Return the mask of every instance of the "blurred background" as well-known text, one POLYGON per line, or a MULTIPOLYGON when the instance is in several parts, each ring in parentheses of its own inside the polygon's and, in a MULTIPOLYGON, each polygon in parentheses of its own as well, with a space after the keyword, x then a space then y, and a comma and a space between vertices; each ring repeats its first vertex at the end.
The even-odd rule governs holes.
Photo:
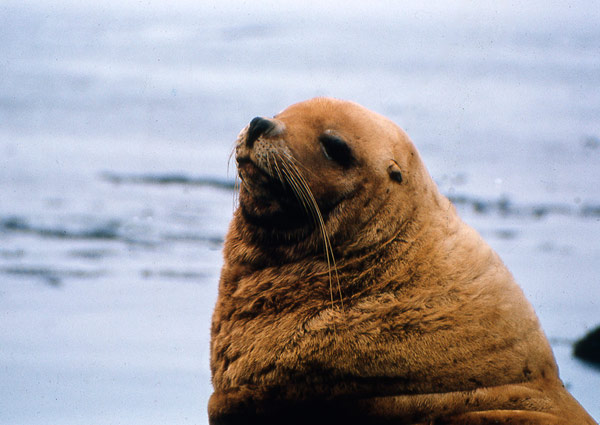
POLYGON ((256 115, 272 116, 294 102, 322 94, 352 100, 391 118, 410 134, 441 190, 455 202, 463 218, 477 229, 500 254, 535 307, 552 344, 565 384, 595 418, 600 419, 600 372, 572 357, 572 343, 600 323, 600 12, 596 1, 476 1, 393 2, 253 1, 113 1, 88 3, 72 1, 0 1, 0 423, 5 424, 207 424, 206 403, 211 392, 208 351, 210 321, 222 259, 220 250, 234 206, 234 164, 227 164, 237 133, 256 115))

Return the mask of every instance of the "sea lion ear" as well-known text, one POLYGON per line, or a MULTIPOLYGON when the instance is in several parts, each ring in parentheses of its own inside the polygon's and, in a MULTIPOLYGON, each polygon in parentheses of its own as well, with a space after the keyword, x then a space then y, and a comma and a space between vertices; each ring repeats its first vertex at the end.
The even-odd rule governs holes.
POLYGON ((389 165, 387 170, 390 177, 390 178, 398 183, 402 183, 403 180, 401 171, 399 165, 394 160, 390 160, 389 165))

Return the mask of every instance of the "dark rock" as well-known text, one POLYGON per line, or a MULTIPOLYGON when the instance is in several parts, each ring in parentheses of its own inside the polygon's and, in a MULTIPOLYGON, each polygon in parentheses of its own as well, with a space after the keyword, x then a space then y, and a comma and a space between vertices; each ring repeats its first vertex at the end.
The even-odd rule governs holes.
POLYGON ((574 344, 574 355, 578 358, 584 361, 592 364, 600 368, 600 326, 598 326, 581 339, 574 344))

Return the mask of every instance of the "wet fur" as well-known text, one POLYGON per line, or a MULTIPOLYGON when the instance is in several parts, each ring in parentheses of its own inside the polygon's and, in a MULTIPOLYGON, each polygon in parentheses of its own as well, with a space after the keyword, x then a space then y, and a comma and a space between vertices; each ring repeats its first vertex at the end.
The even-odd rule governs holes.
POLYGON ((551 350, 534 312, 502 262, 476 232, 461 221, 450 202, 439 193, 408 136, 387 119, 350 102, 320 98, 294 105, 275 117, 280 131, 274 136, 259 137, 251 149, 245 143, 247 128, 239 135, 237 157, 251 161, 240 165, 240 207, 236 211, 226 239, 219 294, 212 322, 211 363, 214 391, 209 403, 210 424, 287 423, 391 423, 482 424, 486 423, 569 424, 595 424, 562 385, 551 350), (324 156, 318 138, 329 130, 348 142, 357 163, 347 169, 324 156))

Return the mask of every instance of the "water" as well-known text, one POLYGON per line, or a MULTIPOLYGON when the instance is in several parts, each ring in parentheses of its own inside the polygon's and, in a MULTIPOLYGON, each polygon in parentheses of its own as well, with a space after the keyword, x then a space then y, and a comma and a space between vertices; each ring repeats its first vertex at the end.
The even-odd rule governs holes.
POLYGON ((283 3, 253 2, 169 2, 169 6, 131 1, 87 5, 76 2, 0 3, 0 272, 0 421, 4 424, 206 423, 206 403, 211 391, 208 366, 209 326, 221 261, 220 249, 234 205, 228 157, 237 133, 255 115, 272 115, 294 102, 320 94, 351 99, 392 118, 409 132, 441 189, 455 201, 462 216, 479 231, 502 256, 535 307, 555 351, 565 384, 593 416, 600 419, 600 372, 572 358, 571 343, 600 322, 600 244, 600 47, 599 8, 585 2, 555 3, 434 2, 423 6, 406 2, 283 3))

